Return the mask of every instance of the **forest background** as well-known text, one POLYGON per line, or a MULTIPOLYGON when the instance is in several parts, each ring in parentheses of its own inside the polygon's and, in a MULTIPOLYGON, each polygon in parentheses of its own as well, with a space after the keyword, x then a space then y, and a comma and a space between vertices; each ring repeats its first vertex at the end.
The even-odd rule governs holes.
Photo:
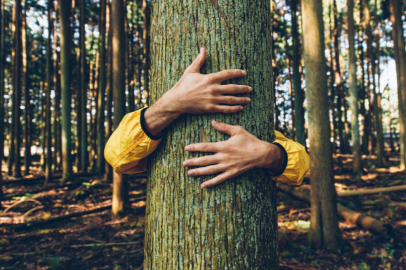
MULTIPOLYGON (((0 214, 0 261, 10 269, 35 266, 57 268, 67 262, 73 265, 76 256, 81 258, 81 267, 113 265, 118 269, 141 267, 143 258, 143 229, 145 210, 145 174, 123 177, 115 174, 103 158, 104 146, 124 114, 148 106, 149 100, 151 2, 146 0, 76 0, 67 1, 1 0, 0 55, 0 156, 1 160, 0 195, 3 210, 0 214), (128 188, 125 193, 114 192, 113 180, 128 188), (125 83, 116 85, 113 77, 120 72, 125 83), (120 52, 113 50, 114 37, 122 44, 120 52)), ((406 219, 405 141, 402 104, 406 101, 406 65, 404 37, 405 3, 399 0, 323 0, 324 39, 328 84, 324 90, 328 98, 330 130, 325 130, 329 135, 332 147, 334 179, 338 200, 339 228, 344 241, 341 258, 321 244, 317 253, 310 251, 306 236, 310 226, 311 211, 309 207, 310 176, 298 190, 278 185, 278 213, 280 260, 281 268, 292 269, 326 268, 336 266, 360 269, 374 269, 373 264, 388 269, 404 269, 406 262, 405 236, 406 219), (354 47, 354 56, 351 60, 351 43, 354 47)), ((303 33, 303 11, 299 0, 272 0, 271 5, 272 30, 273 82, 275 105, 275 129, 304 145, 311 153, 312 147, 308 138, 309 128, 307 89, 305 78, 307 72, 304 58, 303 33)))

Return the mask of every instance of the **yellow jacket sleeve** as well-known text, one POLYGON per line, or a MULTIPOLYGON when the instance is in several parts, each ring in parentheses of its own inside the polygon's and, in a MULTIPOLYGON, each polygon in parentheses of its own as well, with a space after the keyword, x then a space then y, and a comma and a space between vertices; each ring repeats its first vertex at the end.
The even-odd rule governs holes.
POLYGON ((161 138, 153 136, 146 131, 143 121, 143 116, 145 109, 142 109, 125 115, 117 129, 116 129, 107 142, 104 153, 106 160, 113 168, 116 173, 123 174, 130 174, 143 172, 147 170, 147 165, 148 157, 157 147, 161 140, 161 138))
POLYGON ((310 158, 306 151, 304 146, 298 143, 288 139, 279 131, 275 131, 275 135, 276 137, 275 142, 282 146, 285 150, 287 155, 287 162, 286 167, 283 173, 279 176, 273 177, 274 180, 280 182, 291 185, 299 185, 302 183, 306 173, 308 172, 310 164, 310 158))

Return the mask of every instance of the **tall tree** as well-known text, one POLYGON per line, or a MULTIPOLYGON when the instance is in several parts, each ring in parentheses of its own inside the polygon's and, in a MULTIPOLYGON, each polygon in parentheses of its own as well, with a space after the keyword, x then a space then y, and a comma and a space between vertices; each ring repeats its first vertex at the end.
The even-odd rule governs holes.
MULTIPOLYGON (((111 15, 111 4, 107 3, 106 19, 108 38, 107 50, 106 63, 107 61, 106 70, 106 108, 107 112, 106 125, 106 139, 109 139, 112 133, 112 102, 113 98, 112 87, 112 38, 111 15)), ((106 162, 106 173, 105 179, 113 179, 113 170, 111 166, 106 162)))
POLYGON ((148 35, 149 27, 150 15, 148 5, 148 1, 146 0, 142 0, 143 28, 143 51, 144 61, 143 70, 144 74, 143 79, 143 88, 145 92, 144 92, 147 96, 147 100, 146 104, 149 105, 150 96, 149 89, 149 77, 150 71, 149 73, 150 65, 150 54, 149 33, 148 35))
POLYGON ((25 106, 24 115, 24 122, 25 126, 24 131, 24 175, 29 175, 29 172, 31 160, 31 114, 30 93, 29 78, 28 57, 27 26, 27 1, 25 0, 24 7, 22 22, 22 46, 23 76, 22 76, 24 83, 23 82, 24 90, 24 102, 25 106))
POLYGON ((297 0, 291 0, 292 26, 292 58, 293 80, 293 84, 295 95, 295 121, 296 135, 296 139, 300 144, 305 145, 305 135, 304 131, 305 119, 304 106, 303 108, 304 94, 301 85, 301 75, 299 71, 300 60, 300 56, 299 54, 300 50, 297 17, 297 0))
POLYGON ((359 108, 358 104, 359 96, 357 81, 355 45, 354 5, 354 0, 347 0, 348 10, 348 28, 349 50, 349 72, 350 94, 351 118, 351 130, 353 150, 353 171, 357 173, 361 172, 362 168, 362 162, 360 144, 359 122, 358 120, 359 112, 359 108))
POLYGON ((149 175, 147 185, 147 207, 144 269, 278 269, 275 185, 265 170, 253 170, 213 188, 202 190, 198 183, 211 177, 190 178, 182 165, 183 160, 189 156, 183 148, 190 142, 210 142, 225 140, 227 136, 211 130, 210 123, 212 119, 231 124, 239 124, 262 140, 270 141, 274 138, 273 111, 274 105, 272 83, 272 51, 269 47, 271 39, 270 1, 252 0, 235 0, 231 6, 224 2, 207 0, 196 3, 188 1, 161 1, 153 0, 151 36, 160 38, 153 38, 151 46, 151 104, 174 85, 185 69, 193 60, 199 47, 207 47, 208 57, 201 73, 210 73, 232 68, 244 68, 247 72, 247 76, 234 82, 252 86, 255 93, 249 106, 245 106, 244 112, 230 115, 219 114, 208 116, 185 115, 168 127, 162 142, 149 160, 149 175), (172 66, 166 65, 168 57, 176 60, 172 66), (245 201, 255 199, 252 204, 245 201))
POLYGON ((99 66, 100 70, 99 75, 99 91, 97 103, 98 104, 97 125, 97 148, 98 146, 97 154, 97 169, 99 174, 103 175, 105 171, 104 146, 105 146, 105 109, 106 77, 106 13, 106 0, 101 0, 100 5, 101 9, 100 18, 100 47, 99 66))
POLYGON ((403 105, 406 104, 406 58, 405 45, 403 25, 402 17, 402 2, 395 0, 390 0, 390 16, 392 23, 392 35, 394 43, 394 49, 396 65, 396 70, 398 74, 397 78, 398 88, 399 115, 400 133, 400 146, 401 150, 400 161, 400 166, 403 171, 405 169, 406 161, 406 136, 405 132, 406 110, 403 105))
POLYGON ((71 104, 70 81, 70 42, 70 25, 69 20, 70 16, 71 4, 71 0, 59 0, 60 29, 61 37, 60 37, 61 71, 61 94, 62 102, 61 106, 62 130, 62 146, 63 168, 62 182, 65 182, 73 178, 72 163, 71 150, 72 152, 71 135, 71 104))
POLYGON ((80 60, 80 100, 81 122, 81 132, 79 142, 79 146, 81 149, 80 154, 81 152, 81 168, 83 171, 87 171, 89 162, 88 147, 87 117, 87 92, 86 69, 86 50, 85 43, 86 39, 85 32, 85 20, 86 12, 85 8, 86 0, 81 0, 80 3, 80 53, 81 51, 80 60))
MULTIPOLYGON (((361 70, 361 79, 359 85, 360 93, 359 97, 360 101, 361 128, 362 144, 362 153, 367 154, 368 152, 368 133, 367 129, 368 129, 366 113, 365 98, 365 81, 364 52, 363 44, 365 40, 364 39, 364 29, 365 29, 363 21, 363 12, 359 12, 360 16, 359 34, 358 49, 360 53, 360 57, 359 61, 361 70)), ((359 3, 359 9, 363 11, 363 1, 361 0, 359 3)))
MULTIPOLYGON (((113 124, 113 128, 116 129, 120 123, 126 112, 125 101, 125 43, 124 20, 124 15, 125 13, 123 0, 112 0, 111 5, 112 41, 112 88, 114 105, 113 124)), ((112 211, 115 216, 122 214, 124 212, 128 202, 128 192, 126 178, 119 174, 114 173, 113 188, 113 194, 112 211)))
POLYGON ((323 248, 337 253, 341 248, 341 237, 338 225, 338 219, 336 203, 336 193, 334 185, 333 164, 330 137, 328 106, 327 84, 324 37, 323 12, 322 0, 308 0, 301 1, 302 7, 303 39, 304 47, 304 56, 306 72, 305 76, 307 89, 306 94, 308 105, 309 133, 311 165, 310 164, 311 177, 311 226, 309 232, 309 239, 312 246, 319 248, 323 248))
POLYGON ((15 32, 14 43, 15 41, 14 70, 14 85, 13 94, 14 98, 13 103, 14 103, 13 108, 13 120, 14 134, 13 138, 14 142, 14 170, 13 177, 21 177, 21 171, 20 148, 21 143, 20 136, 21 127, 20 120, 20 114, 21 92, 21 79, 20 75, 21 69, 21 10, 21 0, 15 0, 15 12, 14 16, 15 32))
POLYGON ((45 185, 51 180, 52 174, 52 137, 51 114, 51 99, 52 81, 52 77, 51 70, 53 66, 51 62, 52 62, 52 45, 53 23, 53 19, 52 15, 53 11, 53 0, 48 0, 48 36, 46 48, 46 101, 46 111, 45 118, 46 116, 45 131, 45 136, 44 136, 46 148, 45 169, 45 185))
POLYGON ((2 178, 2 169, 4 150, 4 133, 5 129, 4 108, 4 67, 5 57, 4 59, 5 41, 5 5, 4 0, 0 0, 0 39, 0 208, 1 206, 1 202, 3 198, 2 185, 3 181, 2 178))

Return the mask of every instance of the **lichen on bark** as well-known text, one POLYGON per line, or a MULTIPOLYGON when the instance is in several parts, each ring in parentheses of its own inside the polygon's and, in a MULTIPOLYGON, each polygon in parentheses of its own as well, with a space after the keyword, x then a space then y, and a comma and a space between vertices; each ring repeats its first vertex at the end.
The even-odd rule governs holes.
POLYGON ((199 48, 204 46, 207 50, 207 58, 201 73, 210 73, 233 68, 241 68, 246 70, 248 74, 244 78, 227 82, 251 85, 254 91, 249 95, 252 101, 241 113, 229 115, 216 114, 210 115, 183 115, 164 131, 163 141, 149 159, 149 170, 145 248, 145 269, 277 269, 277 235, 276 190, 274 184, 266 170, 260 169, 249 172, 213 188, 202 190, 198 184, 213 177, 188 177, 187 170, 182 165, 182 161, 199 155, 186 152, 183 148, 188 144, 202 142, 211 142, 227 140, 228 136, 215 131, 210 124, 212 119, 230 124, 240 125, 262 140, 271 142, 274 138, 273 113, 274 105, 272 83, 272 61, 270 15, 269 1, 251 0, 236 0, 232 1, 218 0, 159 1, 153 0, 151 20, 151 71, 150 96, 152 104, 179 80, 184 71, 197 55, 199 48))

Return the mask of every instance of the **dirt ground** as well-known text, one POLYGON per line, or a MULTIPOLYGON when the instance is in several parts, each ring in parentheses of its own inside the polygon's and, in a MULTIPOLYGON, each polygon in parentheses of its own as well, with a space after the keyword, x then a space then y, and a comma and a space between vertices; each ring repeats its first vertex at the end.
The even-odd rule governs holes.
MULTIPOLYGON (((131 185, 130 200, 132 204, 131 212, 123 219, 112 219, 109 208, 111 197, 111 185, 91 176, 82 176, 62 187, 57 187, 57 179, 50 184, 48 189, 44 190, 43 181, 32 178, 29 184, 14 183, 7 182, 4 189, 6 199, 3 210, 0 214, 0 269, 142 269, 145 210, 145 187, 146 179, 133 176, 130 181, 131 185), (98 207, 106 207, 104 211, 58 220, 58 217, 91 210, 98 207), (38 223, 39 219, 47 222, 38 223)), ((310 224, 310 209, 308 204, 300 201, 282 192, 278 192, 279 255, 280 269, 406 269, 406 191, 401 191, 364 196, 357 196, 338 199, 340 204, 385 222, 393 228, 387 237, 374 235, 343 220, 339 221, 343 237, 343 252, 337 255, 311 249, 307 245, 307 230, 310 224)), ((406 185, 406 174, 398 170, 395 159, 384 169, 374 169, 373 160, 365 159, 367 170, 361 175, 351 175, 350 170, 350 159, 344 157, 335 160, 336 187, 338 191, 354 190, 401 185, 406 185)), ((306 181, 299 189, 309 191, 310 187, 306 181)))

